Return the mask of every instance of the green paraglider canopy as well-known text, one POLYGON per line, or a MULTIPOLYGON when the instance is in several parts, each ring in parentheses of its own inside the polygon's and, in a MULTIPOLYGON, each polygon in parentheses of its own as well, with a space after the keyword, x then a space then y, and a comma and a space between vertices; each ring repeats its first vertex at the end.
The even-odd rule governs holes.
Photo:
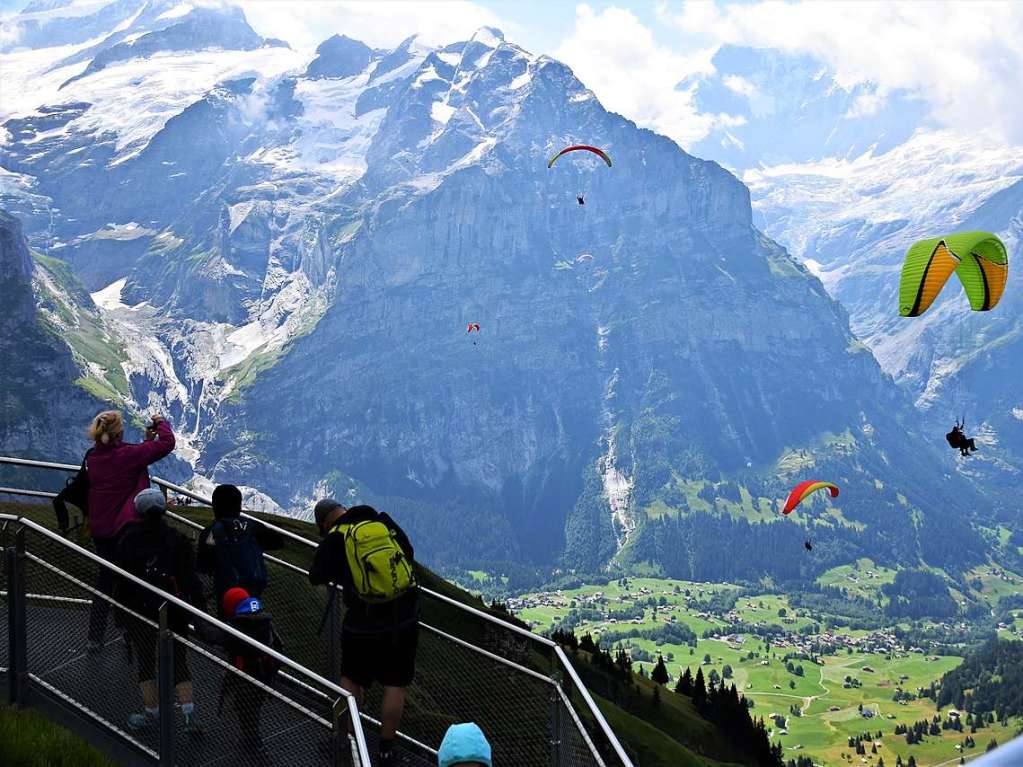
POLYGON ((988 311, 997 305, 1004 291, 1008 273, 1008 256, 1004 245, 998 237, 988 232, 963 232, 919 241, 910 247, 903 265, 900 286, 900 316, 917 317, 929 308, 953 273, 957 275, 966 292, 972 311, 988 311))

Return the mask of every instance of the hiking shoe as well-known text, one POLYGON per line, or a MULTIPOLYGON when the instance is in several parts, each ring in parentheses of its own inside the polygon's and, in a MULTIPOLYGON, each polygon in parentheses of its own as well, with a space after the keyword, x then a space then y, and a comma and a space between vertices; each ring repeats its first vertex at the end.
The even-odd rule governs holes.
POLYGON ((156 717, 145 710, 144 712, 131 714, 128 720, 128 728, 137 732, 147 730, 156 726, 158 721, 156 717))

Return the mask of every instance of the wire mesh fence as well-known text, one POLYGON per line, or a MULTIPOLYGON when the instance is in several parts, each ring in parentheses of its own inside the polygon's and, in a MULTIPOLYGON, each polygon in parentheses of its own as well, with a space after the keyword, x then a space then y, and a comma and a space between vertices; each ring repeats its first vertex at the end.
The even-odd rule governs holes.
MULTIPOLYGON (((551 642, 434 592, 424 589, 416 679, 407 691, 406 710, 399 735, 404 748, 421 758, 430 756, 450 724, 462 721, 477 721, 491 741, 496 757, 521 765, 632 765, 591 700, 586 699, 581 683, 551 642)), ((271 612, 284 642, 283 652, 293 660, 336 684, 341 678, 341 630, 344 614, 342 599, 328 600, 328 589, 310 587, 306 572, 317 544, 285 531, 287 543, 284 549, 267 556, 268 585, 263 594, 264 608, 271 612)), ((171 510, 168 522, 196 544, 203 525, 176 512, 195 513, 195 508, 171 510)), ((362 712, 371 725, 380 717, 380 692, 376 690, 368 693, 362 712)), ((202 576, 206 593, 213 595, 213 579, 202 576)), ((210 615, 217 615, 216 598, 207 605, 210 615)), ((162 485, 179 494, 188 492, 167 482, 162 485)))
POLYGON ((24 524, 13 541, 9 521, 5 561, 17 561, 17 583, 7 582, 0 628, 0 659, 21 655, 27 683, 60 699, 119 737, 145 759, 181 765, 252 764, 369 765, 366 749, 346 736, 350 727, 362 739, 361 721, 341 689, 293 664, 267 664, 272 672, 254 676, 237 669, 240 645, 253 657, 269 657, 269 652, 211 618, 149 590, 146 597, 156 597, 157 610, 131 602, 126 582, 138 591, 147 587, 50 534, 24 524), (11 605, 19 605, 25 616, 17 621, 15 646, 9 640, 11 605), (114 574, 115 585, 108 594, 102 585, 104 573, 114 574), (340 761, 338 752, 350 754, 351 760, 340 761))

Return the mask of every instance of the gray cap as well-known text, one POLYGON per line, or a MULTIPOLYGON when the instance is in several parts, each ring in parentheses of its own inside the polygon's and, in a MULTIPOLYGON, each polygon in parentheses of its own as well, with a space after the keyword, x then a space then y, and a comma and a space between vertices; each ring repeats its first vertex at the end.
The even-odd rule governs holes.
POLYGON ((147 488, 136 495, 134 501, 136 512, 141 516, 161 514, 166 511, 166 500, 161 491, 155 488, 147 488))
POLYGON ((317 502, 314 508, 314 516, 317 527, 322 530, 323 525, 329 515, 336 509, 345 507, 333 498, 324 498, 317 502))

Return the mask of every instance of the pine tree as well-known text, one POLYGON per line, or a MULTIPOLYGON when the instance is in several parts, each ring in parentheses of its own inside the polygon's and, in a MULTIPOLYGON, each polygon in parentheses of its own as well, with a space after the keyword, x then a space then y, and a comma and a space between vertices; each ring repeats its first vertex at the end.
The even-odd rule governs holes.
POLYGON ((686 667, 675 687, 675 692, 683 695, 690 696, 693 694, 693 679, 689 667, 686 667))
POLYGON ((669 680, 669 675, 665 665, 663 657, 659 655, 657 662, 651 674, 651 679, 659 685, 667 684, 669 680))
POLYGON ((698 668, 693 687, 693 692, 692 697, 694 705, 699 709, 705 705, 707 701, 707 694, 706 685, 703 673, 702 668, 698 668))

